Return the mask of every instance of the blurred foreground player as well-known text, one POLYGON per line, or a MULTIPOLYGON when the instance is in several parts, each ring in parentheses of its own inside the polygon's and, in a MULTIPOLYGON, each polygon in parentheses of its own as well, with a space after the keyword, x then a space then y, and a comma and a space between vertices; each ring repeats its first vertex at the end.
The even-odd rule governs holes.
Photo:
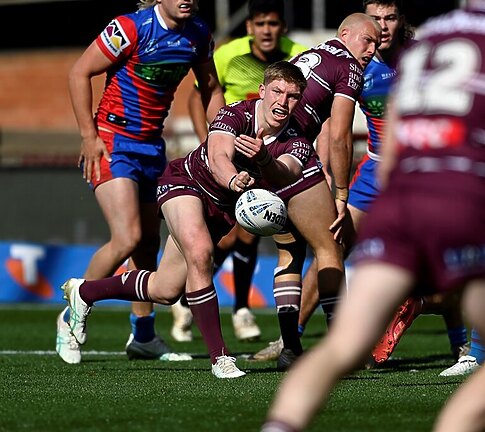
MULTIPOLYGON (((485 110, 485 0, 469 0, 467 8, 431 20, 424 25, 420 34, 421 41, 406 52, 401 59, 394 103, 390 106, 389 131, 383 150, 383 159, 379 171, 383 192, 376 200, 363 225, 355 252, 356 267, 348 295, 340 305, 333 325, 325 339, 298 361, 283 381, 269 410, 263 431, 301 431, 306 427, 339 380, 348 373, 362 366, 399 304, 411 294, 422 294, 421 287, 437 292, 450 293, 463 290, 463 304, 467 318, 483 339, 485 334, 485 154, 483 120, 485 110)), ((434 431, 485 431, 485 369, 479 368, 452 396, 437 419, 434 431)))

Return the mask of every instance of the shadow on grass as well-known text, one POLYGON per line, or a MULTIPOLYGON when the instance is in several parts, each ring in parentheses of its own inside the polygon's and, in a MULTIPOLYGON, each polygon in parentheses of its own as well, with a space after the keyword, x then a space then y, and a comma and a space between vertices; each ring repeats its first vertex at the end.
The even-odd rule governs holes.
POLYGON ((380 373, 384 372, 384 373, 409 371, 411 369, 418 371, 421 370, 430 370, 434 369, 441 370, 448 364, 452 364, 454 360, 449 355, 443 354, 431 355, 424 357, 413 357, 394 359, 392 358, 382 364, 376 366, 367 370, 371 371, 375 371, 380 373))

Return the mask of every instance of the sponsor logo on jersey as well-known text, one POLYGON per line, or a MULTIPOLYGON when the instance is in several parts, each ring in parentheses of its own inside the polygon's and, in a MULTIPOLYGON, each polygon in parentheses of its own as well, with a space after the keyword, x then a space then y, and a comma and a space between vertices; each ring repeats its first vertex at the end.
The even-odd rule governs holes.
POLYGON ((218 130, 222 131, 226 131, 234 135, 238 134, 237 133, 237 131, 231 126, 223 122, 219 121, 215 121, 212 125, 210 129, 211 129, 211 132, 218 131, 218 130))
POLYGON ((401 147, 412 147, 418 149, 424 149, 451 148, 456 147, 462 144, 466 135, 466 128, 461 119, 440 117, 429 119, 403 119, 399 124, 397 130, 397 136, 400 143, 401 147))
POLYGON ((232 117, 234 116, 233 112, 230 111, 223 108, 222 107, 219 111, 217 117, 216 115, 216 120, 220 120, 221 119, 225 116, 232 117))
POLYGON ((391 72, 383 73, 382 72, 381 77, 384 81, 385 80, 394 78, 397 74, 397 72, 395 71, 391 72))
POLYGON ((112 20, 104 30, 101 35, 101 37, 105 45, 112 54, 116 57, 118 57, 126 47, 130 45, 130 41, 117 20, 112 20))
POLYGON ((347 50, 340 48, 334 46, 328 45, 324 43, 317 46, 316 49, 322 49, 337 57, 344 57, 350 59, 354 58, 353 57, 347 50))
POLYGON ((173 87, 178 85, 188 72, 191 65, 185 64, 148 63, 150 64, 136 64, 134 70, 136 75, 148 83, 159 86, 161 88, 173 87))
POLYGON ((357 90, 359 87, 361 83, 362 75, 357 73, 349 72, 348 82, 347 85, 351 88, 355 90, 357 90))
POLYGON ((305 159, 309 157, 311 153, 311 149, 310 148, 306 142, 299 141, 295 141, 292 145, 292 147, 291 154, 298 158, 298 159, 302 159, 301 156, 305 159))

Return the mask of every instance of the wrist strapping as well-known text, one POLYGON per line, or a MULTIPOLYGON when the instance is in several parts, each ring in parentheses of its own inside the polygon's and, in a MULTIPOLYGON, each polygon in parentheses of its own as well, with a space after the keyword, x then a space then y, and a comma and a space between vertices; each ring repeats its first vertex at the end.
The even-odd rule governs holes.
POLYGON ((349 194, 349 191, 347 187, 336 187, 336 193, 335 195, 336 199, 346 202, 347 202, 349 194))
POLYGON ((234 190, 231 186, 235 179, 236 179, 237 175, 238 174, 234 174, 231 178, 228 183, 228 189, 232 191, 234 190))

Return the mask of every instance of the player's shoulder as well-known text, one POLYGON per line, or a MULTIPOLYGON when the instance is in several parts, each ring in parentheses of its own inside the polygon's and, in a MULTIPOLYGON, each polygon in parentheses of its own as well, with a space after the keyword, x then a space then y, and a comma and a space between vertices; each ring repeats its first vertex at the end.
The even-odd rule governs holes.
POLYGON ((247 118, 250 118, 255 109, 256 104, 259 99, 250 99, 244 100, 236 101, 225 106, 224 108, 231 112, 236 113, 240 113, 238 114, 243 115, 247 118))
POLYGON ((366 67, 364 71, 366 75, 370 75, 379 74, 394 68, 390 65, 389 65, 385 62, 374 56, 371 60, 366 67))
POLYGON ((247 55, 251 52, 250 42, 251 38, 250 36, 246 36, 234 39, 221 45, 215 50, 214 55, 214 60, 220 80, 224 80, 224 77, 226 73, 226 66, 229 65, 234 58, 247 55))
POLYGON ((357 61, 350 51, 345 45, 339 38, 335 37, 313 47, 314 50, 321 53, 326 53, 334 57, 344 60, 357 62, 357 61))
POLYGON ((326 71, 334 71, 336 75, 340 74, 355 73, 359 75, 363 75, 363 69, 358 61, 348 49, 341 40, 337 38, 333 38, 315 46, 308 50, 309 55, 314 57, 313 61, 318 63, 324 65, 326 71))
POLYGON ((188 20, 185 27, 203 35, 207 35, 211 34, 211 31, 208 24, 201 18, 197 16, 195 16, 188 20))
POLYGON ((253 99, 251 100, 242 100, 231 103, 226 105, 219 109, 214 122, 232 118, 240 118, 245 119, 249 121, 254 116, 255 106, 257 100, 253 99))
POLYGON ((256 100, 242 100, 226 105, 219 110, 214 120, 209 127, 209 134, 218 132, 227 133, 237 136, 241 133, 251 134, 253 128, 256 100))
POLYGON ((156 16, 154 7, 151 8, 139 9, 133 12, 121 15, 115 19, 128 23, 129 22, 138 27, 145 25, 151 24, 155 19, 156 21, 156 16))

